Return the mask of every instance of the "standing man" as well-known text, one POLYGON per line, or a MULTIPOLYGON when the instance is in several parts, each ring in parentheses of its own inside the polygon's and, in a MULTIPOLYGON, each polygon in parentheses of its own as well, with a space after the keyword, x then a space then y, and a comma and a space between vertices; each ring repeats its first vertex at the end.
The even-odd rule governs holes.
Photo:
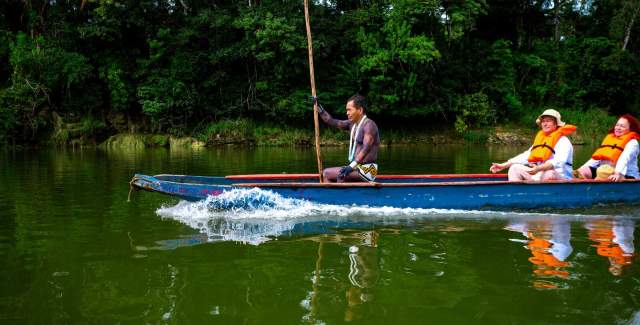
MULTIPOLYGON (((347 100, 346 107, 347 120, 340 120, 334 119, 318 102, 318 111, 319 115, 324 122, 330 126, 345 130, 350 130, 350 138, 349 153, 348 157, 349 165, 342 167, 337 167, 327 168, 323 170, 323 175, 325 180, 331 182, 343 182, 374 181, 378 173, 377 156, 380 143, 378 128, 375 122, 366 117, 366 102, 364 97, 360 95, 355 95, 347 100)), ((314 102, 317 102, 317 98, 313 98, 314 102)))

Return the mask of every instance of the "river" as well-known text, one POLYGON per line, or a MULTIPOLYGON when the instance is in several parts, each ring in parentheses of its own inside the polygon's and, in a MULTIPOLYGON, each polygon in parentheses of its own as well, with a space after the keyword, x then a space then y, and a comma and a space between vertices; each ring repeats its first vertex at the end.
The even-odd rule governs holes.
MULTIPOLYGON (((161 174, 220 175, 254 173, 311 173, 317 171, 315 153, 312 148, 251 148, 224 147, 195 150, 147 149, 143 150, 53 149, 0 151, 0 323, 238 324, 434 323, 515 324, 563 323, 640 324, 640 267, 636 254, 640 229, 640 205, 563 210, 471 211, 330 206, 272 197, 269 206, 215 211, 207 201, 187 203, 155 193, 135 192, 128 203, 129 180, 134 173, 161 174)), ((454 145, 407 145, 380 148, 380 174, 485 173, 492 161, 502 161, 526 148, 512 146, 454 145)), ((343 165, 346 147, 323 148, 325 166, 343 165)), ((576 147, 575 164, 582 164, 594 148, 576 147)))

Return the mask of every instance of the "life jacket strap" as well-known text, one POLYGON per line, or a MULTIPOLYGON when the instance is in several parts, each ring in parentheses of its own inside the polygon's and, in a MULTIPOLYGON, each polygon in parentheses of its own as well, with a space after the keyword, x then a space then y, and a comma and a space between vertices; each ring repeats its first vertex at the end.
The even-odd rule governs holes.
POLYGON ((539 147, 543 147, 548 148, 555 156, 555 152, 554 148, 553 148, 545 143, 545 144, 536 145, 531 148, 531 150, 535 149, 539 147))
POLYGON ((617 149, 621 151, 625 150, 624 149, 623 147, 620 147, 616 144, 612 144, 614 145, 602 145, 598 148, 603 148, 608 147, 613 149, 617 149))

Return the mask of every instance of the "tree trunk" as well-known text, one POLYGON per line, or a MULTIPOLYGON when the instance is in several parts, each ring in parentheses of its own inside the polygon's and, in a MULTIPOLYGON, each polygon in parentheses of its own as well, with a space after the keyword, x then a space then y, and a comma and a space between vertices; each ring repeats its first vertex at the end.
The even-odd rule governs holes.
POLYGON ((554 3, 554 9, 553 7, 554 15, 554 19, 553 17, 554 23, 554 40, 556 44, 559 42, 560 38, 560 9, 562 1, 560 0, 556 0, 554 3))
POLYGON ((636 9, 635 9, 630 21, 626 28, 625 35, 622 48, 622 51, 625 51, 629 41, 631 32, 632 29, 636 18, 640 9, 640 5, 636 5, 636 9))

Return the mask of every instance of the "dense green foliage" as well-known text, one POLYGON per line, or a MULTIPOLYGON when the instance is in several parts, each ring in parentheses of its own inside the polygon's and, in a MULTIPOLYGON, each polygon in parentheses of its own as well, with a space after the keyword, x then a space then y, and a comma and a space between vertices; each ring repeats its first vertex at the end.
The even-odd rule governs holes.
MULTIPOLYGON (((48 138, 61 143, 74 136, 62 128, 79 129, 79 136, 93 139, 117 132, 140 131, 175 134, 215 134, 210 125, 229 119, 287 124, 302 127, 311 124, 309 78, 303 7, 303 1, 278 1, 128 0, 28 1, 8 0, 0 3, 0 141, 18 143, 41 142, 48 138)), ((609 116, 627 112, 640 115, 640 24, 638 0, 558 0, 532 1, 464 0, 384 0, 362 1, 313 1, 310 8, 314 42, 316 81, 321 101, 334 113, 342 113, 345 99, 357 92, 366 95, 371 103, 371 114, 383 127, 398 128, 408 125, 424 127, 447 125, 461 132, 507 123, 521 123, 533 113, 552 106, 580 117, 580 112, 602 111, 609 116)))

